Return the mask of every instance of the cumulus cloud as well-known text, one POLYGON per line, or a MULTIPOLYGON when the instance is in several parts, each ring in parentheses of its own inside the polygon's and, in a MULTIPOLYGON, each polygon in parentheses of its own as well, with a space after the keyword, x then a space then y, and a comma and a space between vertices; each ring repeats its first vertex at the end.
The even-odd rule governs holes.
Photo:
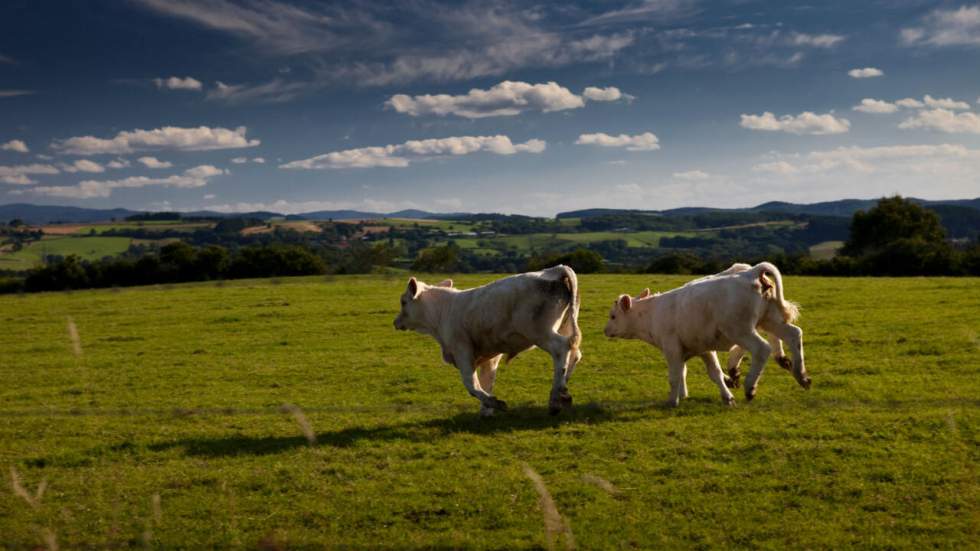
POLYGON ((110 197, 114 189, 141 188, 152 186, 157 186, 181 188, 194 188, 206 186, 210 179, 227 172, 210 165, 202 165, 186 170, 182 173, 160 178, 152 178, 144 176, 137 176, 114 180, 86 180, 72 186, 38 186, 27 191, 36 194, 54 197, 80 199, 101 198, 110 197))
POLYGON ((150 130, 121 131, 114 138, 99 138, 92 136, 82 136, 54 142, 52 147, 62 153, 79 155, 102 154, 123 154, 143 150, 162 150, 195 151, 257 147, 261 142, 255 139, 246 138, 247 128, 242 126, 233 130, 219 127, 213 128, 201 126, 196 128, 166 127, 150 130))
POLYGON ((852 107, 853 110, 867 113, 882 114, 887 114, 896 112, 899 108, 896 104, 881 100, 870 98, 864 98, 859 105, 852 107))
POLYGON ((142 164, 146 167, 152 169, 163 169, 170 168, 174 165, 171 162, 163 161, 151 156, 145 156, 140 158, 136 161, 142 164))
POLYGON ((622 93, 617 87, 612 86, 604 88, 589 86, 583 92, 583 97, 589 100, 594 101, 606 102, 617 101, 621 99, 625 99, 630 101, 636 98, 631 95, 622 93))
POLYGON ((409 166, 412 161, 444 156, 461 156, 482 151, 500 155, 510 155, 518 153, 542 153, 546 147, 546 141, 533 139, 523 143, 513 144, 509 137, 502 135, 494 136, 467 136, 420 140, 412 140, 399 144, 358 148, 332 152, 306 159, 294 161, 279 166, 284 169, 302 169, 306 170, 379 167, 400 168, 409 166))
POLYGON ((127 168, 131 165, 129 161, 125 159, 116 159, 111 161, 106 164, 107 167, 113 169, 118 169, 127 168))
POLYGON ((62 164, 61 168, 64 172, 73 173, 79 172, 92 173, 101 173, 105 171, 104 167, 98 163, 87 159, 79 159, 70 164, 62 164))
POLYGON ((267 161, 262 157, 255 157, 251 159, 244 157, 235 157, 230 160, 231 163, 236 164, 245 164, 249 162, 259 164, 263 164, 267 161))
POLYGON ((951 98, 934 98, 927 94, 924 96, 923 100, 926 106, 936 108, 955 110, 966 110, 970 108, 970 105, 964 101, 955 100, 951 98))
POLYGON ((791 115, 784 115, 778 118, 771 112, 765 112, 761 115, 752 115, 742 114, 740 125, 745 128, 753 130, 770 131, 779 131, 802 135, 821 135, 845 133, 849 131, 850 123, 847 119, 837 117, 829 113, 820 115, 807 111, 795 116, 791 115))
POLYGON ((581 97, 554 82, 543 84, 531 84, 523 82, 504 81, 487 90, 473 89, 464 95, 449 95, 445 94, 410 96, 403 94, 394 95, 386 102, 386 106, 398 112, 413 116, 430 115, 454 115, 467 118, 478 118, 498 116, 514 116, 529 110, 550 112, 584 107, 585 103, 581 97))
POLYGON ((177 90, 184 90, 199 91, 203 89, 203 84, 199 81, 189 76, 182 78, 174 76, 167 78, 156 78, 152 80, 158 89, 177 90))
POLYGON ((685 181, 703 181, 711 178, 711 175, 701 170, 692 170, 690 171, 672 173, 673 178, 685 181))
POLYGON ((0 182, 13 185, 27 185, 37 183, 28 175, 52 175, 59 174, 60 170, 54 166, 46 164, 32 164, 28 165, 0 166, 0 182))
POLYGON ((756 172, 762 172, 786 176, 798 173, 799 171, 795 166, 785 161, 772 161, 774 162, 769 162, 757 164, 752 167, 752 170, 756 172))
POLYGON ((578 138, 575 143, 581 145, 597 145, 603 147, 609 147, 624 148, 629 151, 649 151, 660 150, 659 138, 651 132, 646 132, 632 136, 625 134, 621 134, 614 136, 602 132, 594 133, 581 134, 578 138))
POLYGON ((17 152, 20 153, 29 153, 29 149, 25 142, 21 140, 14 139, 0 145, 0 150, 17 152))
POLYGON ((899 128, 906 129, 916 129, 920 128, 934 130, 946 133, 965 133, 980 134, 980 116, 972 112, 955 113, 949 109, 941 109, 923 110, 899 124, 899 128))
POLYGON ((924 107, 924 103, 920 101, 913 98, 906 98, 895 101, 896 105, 907 108, 920 108, 924 107))
POLYGON ((859 79, 880 77, 884 76, 884 72, 878 68, 870 67, 866 67, 864 68, 856 68, 848 71, 848 75, 852 78, 859 79))
POLYGON ((962 6, 957 9, 937 9, 923 18, 920 25, 902 29, 900 36, 903 43, 907 45, 921 45, 938 47, 951 46, 980 46, 980 6, 962 6))

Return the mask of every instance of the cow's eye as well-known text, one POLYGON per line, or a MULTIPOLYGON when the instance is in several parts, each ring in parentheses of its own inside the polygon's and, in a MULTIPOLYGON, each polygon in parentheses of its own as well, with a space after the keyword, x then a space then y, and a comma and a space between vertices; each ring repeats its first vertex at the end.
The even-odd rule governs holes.
POLYGON ((616 316, 615 315, 611 315, 611 319, 614 320, 616 319, 616 316))

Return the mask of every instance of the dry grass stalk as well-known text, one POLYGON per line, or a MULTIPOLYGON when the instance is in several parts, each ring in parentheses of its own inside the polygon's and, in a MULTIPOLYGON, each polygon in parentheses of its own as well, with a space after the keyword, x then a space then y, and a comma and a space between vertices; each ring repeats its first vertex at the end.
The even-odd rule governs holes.
POLYGON ((33 495, 22 485, 19 474, 13 466, 10 467, 11 485, 14 494, 25 500, 32 508, 37 509, 39 508, 41 500, 46 489, 47 483, 46 479, 40 483, 34 495, 33 495))
POLYGON ((567 550, 575 550, 575 541, 569 525, 561 516, 541 476, 525 463, 523 467, 523 472, 532 482, 539 496, 539 505, 543 514, 546 536, 546 545, 549 550, 554 549, 556 541, 563 539, 567 550))
POLYGON ((79 335, 76 324, 70 316, 67 319, 67 330, 70 341, 72 345, 72 352, 77 357, 81 357, 82 353, 82 349, 79 335))
POLYGON ((296 421, 305 437, 310 445, 316 444, 316 435, 311 424, 301 409, 297 406, 289 404, 285 404, 281 407, 281 411, 291 414, 296 421))
POLYGON ((161 499, 159 493, 154 493, 151 499, 151 503, 154 521, 156 525, 160 524, 162 520, 162 516, 161 499))
POLYGON ((583 481, 597 486, 611 495, 615 496, 620 494, 620 490, 617 487, 607 480, 592 474, 584 474, 582 477, 583 481))
POLYGON ((53 531, 49 529, 44 529, 43 535, 46 547, 48 551, 58 551, 59 548, 56 537, 53 531))

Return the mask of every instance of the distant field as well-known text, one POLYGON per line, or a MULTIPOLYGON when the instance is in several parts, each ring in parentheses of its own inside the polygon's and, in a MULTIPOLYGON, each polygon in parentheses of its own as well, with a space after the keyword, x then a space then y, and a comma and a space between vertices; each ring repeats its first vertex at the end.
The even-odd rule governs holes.
POLYGON ((484 242, 503 245, 525 253, 532 251, 541 251, 573 247, 577 244, 582 245, 597 242, 615 240, 625 240, 630 247, 658 247, 661 238, 682 235, 686 236, 703 235, 690 232, 663 232, 646 231, 642 232, 594 232, 572 233, 540 233, 520 235, 510 235, 487 237, 474 237, 452 238, 462 249, 475 249, 481 247, 480 243, 484 242))
POLYGON ((811 246, 809 250, 811 258, 812 257, 819 260, 827 260, 833 258, 839 249, 844 245, 844 241, 827 241, 811 246))
POLYGON ((177 231, 190 233, 198 229, 214 227, 214 223, 206 222, 199 222, 147 221, 145 222, 113 222, 86 224, 59 224, 43 226, 42 231, 48 235, 87 235, 93 232, 99 234, 114 230, 129 230, 140 229, 148 231, 177 231))
MULTIPOLYGON (((405 277, 292 278, 0 297, 0 466, 6 481, 0 493, 0 539, 9 549, 33 548, 53 537, 61 549, 135 547, 269 548, 543 549, 547 543, 539 499, 524 466, 538 473, 580 549, 758 548, 763 549, 972 549, 980 539, 978 354, 980 350, 980 279, 785 278, 788 297, 802 304, 807 364, 814 383, 808 393, 770 362, 755 402, 723 407, 699 360, 689 362, 690 397, 674 410, 664 407, 668 386, 663 358, 643 342, 606 340, 601 333, 610 304, 620 292, 669 289, 691 279, 677 276, 582 275, 583 359, 570 385, 575 409, 553 418, 545 412, 552 368, 546 354, 533 350, 501 368, 495 393, 512 407, 493 419, 479 419, 476 401, 469 397, 431 338, 391 328, 405 277), (25 495, 47 483, 36 509, 11 490, 10 468, 15 468, 25 495), (300 406, 316 441, 310 444, 283 403, 300 406), (80 336, 76 358, 67 325, 70 316, 80 336)), ((496 276, 460 275, 456 285, 482 284, 496 276)))
POLYGON ((0 270, 26 270, 41 264, 44 255, 57 255, 66 256, 70 254, 75 254, 86 260, 97 260, 107 256, 119 255, 127 250, 132 240, 127 237, 91 237, 51 236, 31 243, 20 251, 0 255, 0 270))

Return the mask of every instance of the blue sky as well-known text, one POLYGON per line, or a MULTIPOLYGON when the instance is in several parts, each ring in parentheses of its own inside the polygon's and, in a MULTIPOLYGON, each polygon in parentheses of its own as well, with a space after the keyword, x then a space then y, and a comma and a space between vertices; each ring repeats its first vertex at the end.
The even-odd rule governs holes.
POLYGON ((508 2, 288 2, 284 0, 136 0, 61 2, 6 0, 0 7, 0 201, 143 209, 275 210, 288 213, 327 209, 493 211, 542 215, 588 207, 663 209, 680 206, 748 206, 771 200, 807 202, 898 193, 933 199, 980 196, 980 4, 910 0, 858 1, 668 0, 540 3, 508 2))

